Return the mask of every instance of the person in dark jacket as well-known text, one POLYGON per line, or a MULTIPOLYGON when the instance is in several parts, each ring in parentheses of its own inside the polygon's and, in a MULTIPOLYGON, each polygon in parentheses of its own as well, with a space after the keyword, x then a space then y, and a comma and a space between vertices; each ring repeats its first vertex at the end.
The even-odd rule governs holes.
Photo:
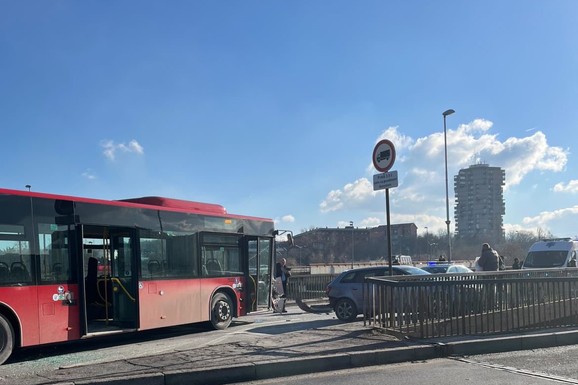
POLYGON ((483 271, 499 271, 499 254, 494 250, 491 247, 488 243, 484 243, 482 246, 481 256, 478 261, 478 265, 482 268, 483 271))
POLYGON ((291 268, 287 266, 285 257, 284 259, 283 257, 279 263, 278 261, 275 267, 275 277, 276 279, 280 279, 282 284, 282 290, 283 292, 282 297, 286 297, 287 293, 287 284, 288 280, 291 275, 291 268))
POLYGON ((516 257, 515 256, 514 261, 512 265, 512 269, 521 269, 521 265, 522 265, 518 258, 516 257))

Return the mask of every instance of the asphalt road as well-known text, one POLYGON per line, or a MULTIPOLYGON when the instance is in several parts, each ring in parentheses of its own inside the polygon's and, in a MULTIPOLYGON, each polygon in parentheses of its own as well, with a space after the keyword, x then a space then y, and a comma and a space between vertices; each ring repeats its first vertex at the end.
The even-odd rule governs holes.
POLYGON ((578 349, 578 345, 569 345, 556 347, 490 354, 467 356, 463 358, 465 362, 472 362, 489 367, 515 370, 520 372, 531 373, 539 376, 564 378, 566 382, 578 384, 578 349))
POLYGON ((313 314, 302 312, 296 307, 292 307, 287 315, 274 314, 270 312, 252 315, 236 321, 226 331, 212 330, 209 326, 201 324, 99 338, 49 346, 24 349, 16 352, 4 365, 0 366, 0 384, 40 384, 49 383, 56 373, 64 371, 71 372, 76 368, 80 371, 90 366, 90 370, 96 375, 105 375, 110 366, 103 365, 120 360, 128 360, 154 356, 160 357, 173 352, 197 351, 200 357, 203 347, 215 349, 242 344, 250 346, 252 341, 267 338, 267 335, 275 335, 297 332, 311 328, 342 324, 331 314, 313 314), (104 368, 101 374, 97 368, 104 368))
MULTIPOLYGON (((195 377, 195 370, 217 370, 218 383, 228 383, 221 378, 224 369, 255 363, 266 364, 259 369, 269 372, 281 368, 303 369, 303 365, 322 372, 321 365, 329 372, 306 375, 309 383, 323 385, 328 377, 333 385, 341 383, 363 383, 353 379, 375 370, 377 374, 368 374, 367 378, 383 373, 390 383, 392 378, 408 376, 409 380, 399 384, 420 383, 444 383, 451 385, 458 378, 473 384, 488 375, 486 384, 501 383, 516 384, 519 376, 526 378, 526 384, 555 380, 564 383, 578 384, 578 371, 575 372, 573 363, 578 361, 578 345, 574 345, 490 354, 453 357, 449 359, 436 359, 431 350, 438 347, 436 341, 401 341, 392 336, 376 333, 360 321, 343 324, 332 314, 308 314, 295 307, 291 307, 288 314, 262 313, 243 318, 224 331, 214 331, 200 325, 188 326, 85 341, 20 351, 0 368, 0 384, 31 385, 62 383, 89 383, 116 376, 127 380, 148 374, 161 375, 156 379, 163 381, 163 376, 183 370, 189 372, 187 385, 195 377), (344 354, 350 355, 348 359, 359 360, 357 353, 370 360, 378 352, 392 352, 425 347, 431 349, 427 359, 407 359, 407 364, 392 364, 349 370, 337 370, 345 367, 340 364, 344 354), (454 375, 454 371, 472 374, 465 377, 454 375), (501 377, 506 374, 516 374, 513 378, 501 377), (439 375, 440 381, 428 381, 434 378, 439 375), (335 370, 328 369, 337 364, 335 370), (409 382, 412 378, 420 382, 409 382), (475 376, 479 372, 485 376, 475 376)), ((487 343, 481 350, 468 347, 465 354, 474 354, 478 351, 493 351, 487 343)), ((510 341, 506 345, 498 343, 498 348, 517 346, 518 341, 510 341)), ((254 382, 259 383, 291 383, 292 378, 284 378, 277 382, 254 382)), ((568 334, 563 334, 560 341, 577 339, 568 334)), ((294 373, 281 371, 274 376, 294 373)), ((172 377, 170 384, 178 384, 172 377)))
POLYGON ((239 383, 236 385, 300 385, 304 384, 327 385, 348 385, 352 384, 361 385, 389 384, 404 385, 416 384, 473 385, 550 385, 564 383, 576 383, 563 378, 539 375, 513 370, 508 370, 498 367, 491 367, 470 362, 466 362, 449 359, 435 359, 421 362, 412 362, 329 372, 319 373, 257 381, 239 383))
POLYGON ((0 367, 0 384, 17 383, 21 384, 33 375, 41 377, 45 374, 64 368, 74 366, 88 365, 114 361, 123 358, 132 358, 159 353, 167 349, 176 348, 190 343, 205 344, 214 338, 214 332, 201 325, 191 325, 160 330, 111 336, 48 346, 29 348, 16 351, 10 359, 0 367))

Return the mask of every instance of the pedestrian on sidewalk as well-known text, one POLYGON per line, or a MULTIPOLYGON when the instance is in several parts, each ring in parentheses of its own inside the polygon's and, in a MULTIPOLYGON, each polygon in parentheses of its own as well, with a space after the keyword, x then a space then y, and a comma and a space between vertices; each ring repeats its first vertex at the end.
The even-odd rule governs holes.
POLYGON ((286 262, 284 258, 281 261, 276 263, 275 267, 274 278, 274 292, 273 303, 274 311, 280 313, 286 313, 285 307, 286 299, 286 277, 283 281, 284 276, 283 267, 286 262))
POLYGON ((287 293, 287 284, 288 280, 291 275, 291 268, 286 265, 286 259, 282 258, 276 265, 275 270, 275 280, 280 279, 281 284, 282 288, 282 297, 286 297, 287 293))

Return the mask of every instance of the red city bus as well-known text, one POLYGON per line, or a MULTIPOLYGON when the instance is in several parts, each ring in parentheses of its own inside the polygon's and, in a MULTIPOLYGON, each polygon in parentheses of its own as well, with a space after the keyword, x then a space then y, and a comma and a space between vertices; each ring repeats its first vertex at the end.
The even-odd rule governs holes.
POLYGON ((207 321, 216 329, 226 329, 234 317, 241 317, 253 311, 270 309, 271 300, 270 279, 274 246, 274 224, 270 219, 228 214, 224 207, 219 205, 155 197, 110 201, 4 189, 0 189, 0 364, 7 360, 14 348, 75 340, 114 333, 144 330, 207 321))

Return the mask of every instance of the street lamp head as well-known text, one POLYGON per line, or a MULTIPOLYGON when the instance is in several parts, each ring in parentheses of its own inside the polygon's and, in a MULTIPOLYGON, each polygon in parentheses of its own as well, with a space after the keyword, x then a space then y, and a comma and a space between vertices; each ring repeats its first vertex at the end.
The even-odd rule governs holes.
POLYGON ((444 117, 452 114, 456 112, 452 109, 447 109, 449 110, 444 111, 442 115, 444 116, 444 117))

